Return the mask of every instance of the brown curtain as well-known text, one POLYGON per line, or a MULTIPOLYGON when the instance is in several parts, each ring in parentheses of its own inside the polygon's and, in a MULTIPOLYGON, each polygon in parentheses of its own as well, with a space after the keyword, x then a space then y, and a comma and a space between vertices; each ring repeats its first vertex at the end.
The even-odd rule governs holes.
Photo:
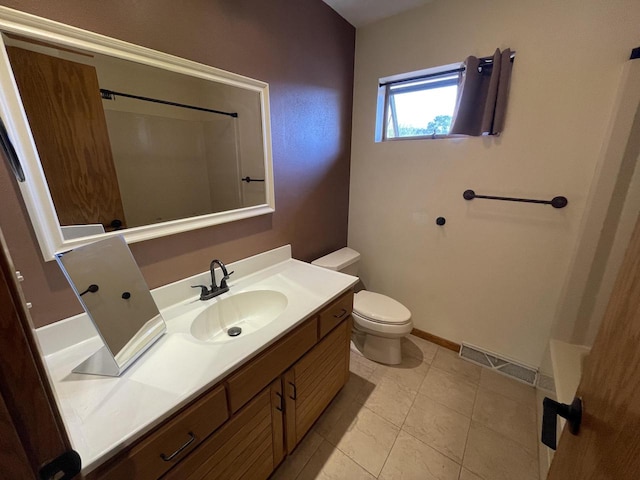
POLYGON ((480 66, 480 60, 472 55, 465 60, 465 70, 462 76, 452 123, 450 134, 461 134, 473 136, 479 136, 484 134, 497 135, 501 133, 503 129, 512 67, 511 58, 511 50, 507 49, 501 52, 498 48, 494 54, 491 66, 480 66))

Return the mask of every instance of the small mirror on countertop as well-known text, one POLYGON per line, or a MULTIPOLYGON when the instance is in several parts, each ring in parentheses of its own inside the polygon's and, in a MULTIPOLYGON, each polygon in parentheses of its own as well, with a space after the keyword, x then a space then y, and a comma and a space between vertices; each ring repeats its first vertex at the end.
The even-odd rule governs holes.
POLYGON ((165 323, 152 297, 149 289, 123 237, 115 236, 55 256, 57 261, 105 345, 74 369, 74 373, 81 373, 112 376, 119 376, 156 341, 166 332, 165 323))

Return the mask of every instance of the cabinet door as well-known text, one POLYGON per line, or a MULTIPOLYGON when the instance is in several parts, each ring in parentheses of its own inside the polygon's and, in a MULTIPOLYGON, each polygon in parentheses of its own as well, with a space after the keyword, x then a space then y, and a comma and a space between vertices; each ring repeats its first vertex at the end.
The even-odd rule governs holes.
POLYGON ((263 480, 270 476, 275 467, 276 451, 281 459, 283 455, 282 422, 282 413, 276 408, 282 408, 279 401, 272 402, 280 388, 279 378, 244 407, 223 426, 206 440, 193 452, 164 476, 162 480, 198 480, 202 479, 239 480, 263 480), (279 422, 279 429, 273 427, 279 422))
POLYGON ((315 347, 286 372, 283 378, 286 404, 286 435, 287 451, 291 452, 346 382, 348 378, 349 346, 351 326, 350 318, 344 321, 329 334, 315 347))

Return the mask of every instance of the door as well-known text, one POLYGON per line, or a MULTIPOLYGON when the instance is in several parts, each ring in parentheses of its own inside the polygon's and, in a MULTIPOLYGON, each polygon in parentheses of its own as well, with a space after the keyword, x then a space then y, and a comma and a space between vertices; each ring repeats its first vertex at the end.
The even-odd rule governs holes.
POLYGON ((25 302, 15 276, 15 271, 0 229, 0 445, 2 449, 0 456, 0 478, 20 478, 65 479, 72 478, 79 470, 79 457, 73 452, 50 387, 43 363, 37 348, 29 315, 24 306, 25 302), (70 472, 68 477, 56 475, 61 469, 54 466, 46 473, 41 472, 44 466, 59 458, 62 471, 70 472))
POLYGON ((96 71, 93 66, 83 64, 16 47, 6 47, 10 62, 59 220, 61 225, 103 224, 107 231, 113 229, 112 222, 120 220, 119 228, 126 227, 123 207, 112 154, 96 71))
POLYGON ((590 355, 587 359, 577 394, 583 400, 583 416, 579 434, 573 437, 565 427, 549 473, 548 480, 628 480, 640 478, 640 219, 636 225, 604 317, 590 355))

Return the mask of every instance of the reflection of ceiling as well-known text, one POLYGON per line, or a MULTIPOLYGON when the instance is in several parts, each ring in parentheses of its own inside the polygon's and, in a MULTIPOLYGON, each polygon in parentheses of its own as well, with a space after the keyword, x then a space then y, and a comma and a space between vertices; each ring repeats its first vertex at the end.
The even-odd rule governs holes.
POLYGON ((394 15, 432 2, 434 0, 322 0, 332 8, 340 15, 357 28, 394 15))

